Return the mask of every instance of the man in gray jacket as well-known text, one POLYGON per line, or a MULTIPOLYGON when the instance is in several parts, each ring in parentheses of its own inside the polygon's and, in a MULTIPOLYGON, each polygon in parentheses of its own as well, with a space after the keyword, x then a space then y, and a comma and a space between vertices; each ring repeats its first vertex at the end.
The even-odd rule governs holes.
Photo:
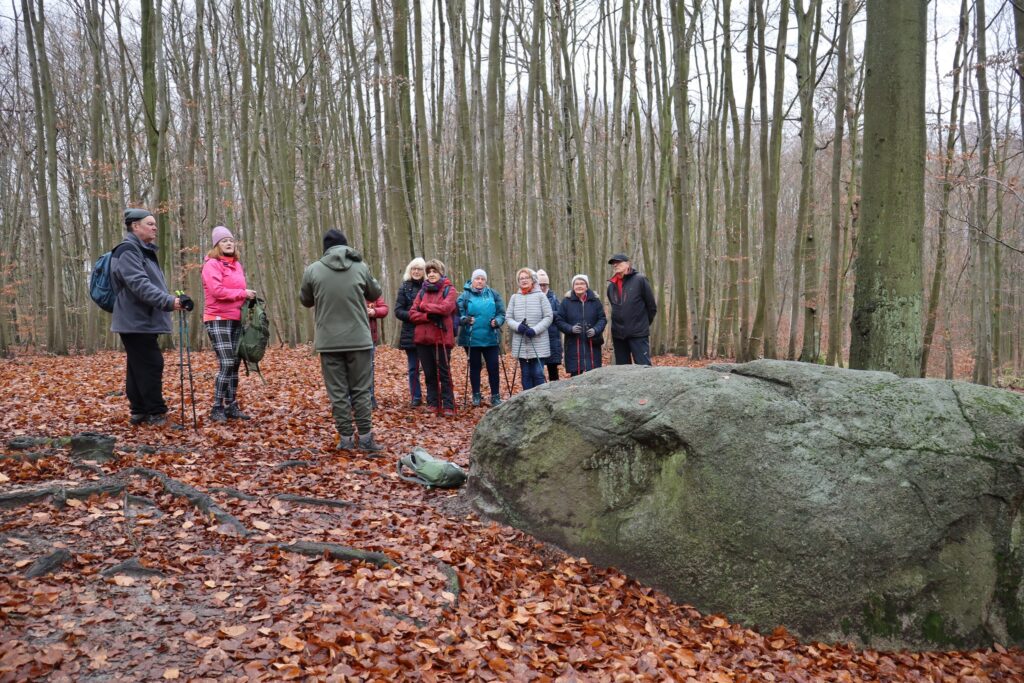
POLYGON ((131 425, 148 424, 158 426, 166 423, 167 406, 162 393, 163 356, 159 348, 157 335, 172 333, 171 312, 183 310, 180 299, 169 293, 157 257, 157 222, 152 213, 143 209, 127 209, 123 214, 128 235, 113 251, 111 262, 112 283, 116 292, 111 331, 119 334, 126 351, 126 392, 131 408, 131 425))
POLYGON ((338 448, 344 450, 381 451, 382 447, 375 441, 372 432, 372 412, 371 401, 373 346, 366 302, 375 300, 383 294, 381 288, 358 252, 348 246, 345 234, 332 228, 323 237, 323 256, 305 269, 301 283, 300 302, 306 307, 315 307, 315 350, 320 354, 321 368, 339 438, 338 448))

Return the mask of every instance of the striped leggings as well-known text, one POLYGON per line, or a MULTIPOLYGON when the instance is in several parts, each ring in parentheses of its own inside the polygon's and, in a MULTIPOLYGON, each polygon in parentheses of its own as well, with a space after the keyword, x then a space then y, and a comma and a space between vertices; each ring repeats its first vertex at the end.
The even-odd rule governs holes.
POLYGON ((241 322, 232 320, 215 320, 204 323, 219 363, 219 369, 215 382, 214 407, 227 407, 235 403, 239 376, 240 361, 235 351, 241 332, 241 322))

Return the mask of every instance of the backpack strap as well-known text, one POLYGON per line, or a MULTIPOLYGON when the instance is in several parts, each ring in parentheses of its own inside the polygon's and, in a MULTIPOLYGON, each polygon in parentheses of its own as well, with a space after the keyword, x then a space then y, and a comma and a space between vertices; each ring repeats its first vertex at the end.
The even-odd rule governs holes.
POLYGON ((404 462, 408 459, 411 461, 415 461, 415 456, 411 454, 399 459, 397 466, 397 476, 401 479, 408 482, 418 484, 432 489, 432 485, 426 480, 416 474, 412 464, 404 462), (413 472, 411 476, 403 474, 403 466, 410 469, 413 472))

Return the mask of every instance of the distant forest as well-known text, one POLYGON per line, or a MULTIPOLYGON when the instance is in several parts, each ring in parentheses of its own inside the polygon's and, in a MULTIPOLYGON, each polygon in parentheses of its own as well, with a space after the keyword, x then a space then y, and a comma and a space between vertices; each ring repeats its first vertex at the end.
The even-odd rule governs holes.
POLYGON ((114 347, 108 316, 91 303, 87 289, 92 262, 122 239, 122 209, 141 205, 159 214, 159 249, 169 285, 201 296, 199 273, 213 225, 225 224, 239 237, 249 279, 269 301, 276 343, 299 344, 312 339, 312 317, 296 300, 303 266, 320 254, 323 231, 340 228, 366 259, 392 299, 410 257, 441 258, 459 287, 476 266, 489 271, 492 285, 508 296, 517 266, 543 267, 561 294, 574 273, 587 273, 602 298, 609 254, 624 250, 655 285, 660 307, 652 339, 654 352, 743 359, 770 357, 861 367, 890 367, 857 360, 856 332, 870 326, 855 300, 856 280, 873 267, 906 264, 901 276, 917 294, 898 296, 913 316, 893 325, 908 327, 912 371, 948 377, 965 357, 976 382, 1016 382, 1024 373, 1024 273, 1020 175, 1024 108, 1024 7, 1008 1, 886 3, 881 0, 507 1, 140 0, 13 0, 0 22, 0 352, 26 347, 60 354, 114 347), (892 232, 884 212, 915 187, 891 180, 923 161, 922 210, 902 216, 903 232, 892 232), (920 114, 865 121, 872 96, 918 100, 920 114), (871 41, 905 18, 921 30, 878 40, 873 63, 871 41), (917 138, 924 154, 895 140, 917 138))

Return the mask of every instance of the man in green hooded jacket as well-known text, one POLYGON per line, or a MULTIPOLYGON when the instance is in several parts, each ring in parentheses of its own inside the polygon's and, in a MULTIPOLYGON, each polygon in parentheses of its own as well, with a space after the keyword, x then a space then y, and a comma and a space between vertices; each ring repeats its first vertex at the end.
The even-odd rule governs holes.
POLYGON ((370 329, 366 301, 376 299, 382 295, 381 288, 358 252, 348 246, 345 234, 332 228, 323 237, 323 256, 305 268, 301 284, 300 300, 304 307, 315 307, 315 349, 320 355, 322 375, 332 406, 333 417, 340 437, 338 449, 349 450, 379 451, 383 448, 373 437, 371 400, 373 343, 370 329))

